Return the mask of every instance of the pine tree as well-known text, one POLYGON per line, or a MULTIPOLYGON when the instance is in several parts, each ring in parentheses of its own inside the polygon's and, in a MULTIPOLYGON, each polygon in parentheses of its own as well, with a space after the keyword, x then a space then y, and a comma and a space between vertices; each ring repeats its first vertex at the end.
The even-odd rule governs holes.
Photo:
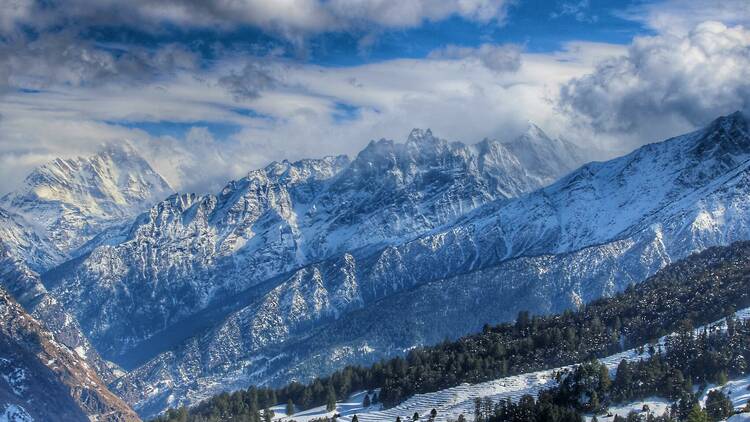
POLYGON ((295 413, 295 409, 294 404, 291 398, 287 401, 286 409, 286 413, 289 417, 289 415, 293 415, 295 413))
POLYGON ((726 372, 724 371, 722 371, 718 374, 717 379, 717 384, 722 386, 726 384, 728 381, 728 377, 726 372))
POLYGON ((272 419, 274 415, 274 412, 267 407, 263 409, 263 418, 264 422, 272 422, 272 419))
POLYGON ((687 417, 687 422, 711 422, 707 414, 702 410, 700 406, 696 404, 689 413, 687 417))
POLYGON ((336 395, 334 390, 332 386, 329 385, 327 390, 326 401, 326 410, 330 412, 336 409, 336 395))
POLYGON ((600 407, 600 404, 599 397, 596 391, 592 391, 591 394, 589 403, 589 407, 591 411, 598 411, 600 407))
POLYGON ((716 420, 722 420, 727 418, 733 414, 733 406, 731 401, 721 391, 713 390, 708 393, 706 401, 706 412, 711 419, 716 420))
POLYGON ((358 422, 358 416, 355 414, 352 419, 352 422, 358 422))
POLYGON ((175 419, 179 422, 187 422, 188 420, 188 411, 187 407, 182 406, 178 411, 177 418, 175 419))
POLYGON ((371 406, 371 403, 370 396, 367 394, 366 393, 363 402, 363 407, 365 407, 366 408, 371 406))
POLYGON ((436 409, 433 408, 430 413, 430 420, 432 420, 434 421, 437 415, 437 413, 436 409))
POLYGON ((419 421, 420 418, 418 412, 415 412, 412 418, 412 421, 419 421))

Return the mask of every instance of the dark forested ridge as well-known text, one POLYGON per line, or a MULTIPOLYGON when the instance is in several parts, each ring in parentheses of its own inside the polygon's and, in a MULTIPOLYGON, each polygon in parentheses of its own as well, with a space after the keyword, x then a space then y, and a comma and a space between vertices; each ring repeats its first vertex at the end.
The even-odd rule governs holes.
POLYGON ((464 337, 456 341, 413 350, 404 357, 398 357, 366 367, 347 367, 327 377, 321 377, 306 385, 293 383, 276 390, 254 388, 214 397, 189 410, 171 411, 161 417, 161 421, 185 420, 192 421, 219 420, 241 417, 251 421, 259 420, 263 407, 290 401, 298 407, 307 408, 324 404, 336 398, 344 398, 354 391, 381 388, 380 399, 385 406, 392 406, 414 394, 436 391, 466 382, 474 383, 511 375, 572 364, 611 354, 645 343, 684 327, 686 319, 697 326, 731 315, 734 310, 750 306, 750 242, 739 242, 729 246, 711 248, 668 266, 646 281, 610 298, 597 300, 577 310, 549 316, 532 316, 522 311, 515 322, 485 327, 482 333, 464 337))
MULTIPOLYGON (((699 397, 695 393, 694 385, 704 386, 710 383, 720 385, 726 384, 728 378, 746 375, 748 371, 747 363, 750 358, 750 321, 741 321, 731 317, 727 318, 726 331, 720 327, 707 328, 696 333, 688 320, 683 321, 675 335, 668 338, 663 347, 659 345, 649 346, 649 356, 637 362, 622 361, 618 366, 615 377, 611 380, 608 367, 594 360, 557 374, 558 386, 541 392, 538 398, 524 396, 516 403, 506 400, 495 402, 480 398, 476 400, 474 420, 478 422, 544 422, 583 421, 582 413, 602 413, 612 404, 627 403, 655 396, 668 399, 674 403, 668 411, 660 415, 649 414, 646 419, 631 416, 627 418, 617 417, 615 421, 639 421, 658 422, 681 421, 716 421, 725 420, 734 413, 732 402, 721 390, 715 389, 708 393, 704 408, 700 406, 699 397)), ((750 402, 745 409, 750 411, 750 402)), ((703 391, 705 387, 697 389, 703 391)))

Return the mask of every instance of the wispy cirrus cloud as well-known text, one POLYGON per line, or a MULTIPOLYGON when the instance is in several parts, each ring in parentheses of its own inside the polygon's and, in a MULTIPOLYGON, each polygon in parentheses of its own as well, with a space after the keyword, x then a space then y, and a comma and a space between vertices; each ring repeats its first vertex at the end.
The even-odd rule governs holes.
POLYGON ((670 34, 685 35, 702 22, 711 21, 717 21, 729 26, 742 25, 746 27, 750 26, 750 3, 745 0, 663 0, 652 2, 639 2, 614 11, 618 15, 627 19, 638 21, 655 31, 662 34, 670 34))
POLYGON ((590 0, 574 0, 570 1, 564 1, 560 3, 558 7, 550 16, 555 19, 567 16, 571 16, 580 22, 595 22, 599 19, 597 15, 590 12, 590 0))

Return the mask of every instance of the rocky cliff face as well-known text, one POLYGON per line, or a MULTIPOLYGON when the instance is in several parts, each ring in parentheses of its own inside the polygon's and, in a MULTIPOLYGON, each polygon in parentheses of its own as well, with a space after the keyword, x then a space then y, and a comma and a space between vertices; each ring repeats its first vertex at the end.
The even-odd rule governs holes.
POLYGON ((750 132, 747 118, 739 113, 718 119, 702 130, 642 148, 626 156, 606 162, 588 164, 550 186, 513 200, 495 200, 466 214, 451 224, 435 227, 424 235, 374 248, 359 248, 301 268, 274 282, 273 287, 246 298, 246 305, 238 307, 217 325, 175 350, 158 356, 127 376, 136 389, 123 387, 120 391, 146 413, 169 404, 165 390, 185 401, 201 399, 204 394, 254 383, 273 383, 309 377, 349 363, 370 362, 384 356, 480 328, 483 323, 510 319, 522 308, 544 313, 575 306, 642 280, 666 264, 705 247, 750 238, 750 132))
POLYGON ((56 160, 41 167, 30 174, 21 188, 4 196, 0 201, 6 209, 0 208, 0 284, 8 291, 63 344, 73 350, 93 368, 106 383, 112 381, 114 376, 110 366, 99 355, 82 331, 75 316, 67 311, 55 297, 51 296, 37 273, 64 261, 76 253, 75 248, 104 229, 128 219, 169 193, 172 188, 132 148, 124 144, 111 146, 90 157, 56 160))
POLYGON ((0 287, 0 414, 15 416, 16 420, 41 421, 61 420, 68 421, 83 421, 96 420, 118 422, 139 421, 138 416, 121 400, 110 392, 94 371, 73 351, 56 341, 54 336, 30 315, 0 287))
POLYGON ((97 372, 100 378, 106 382, 111 382, 114 378, 112 369, 100 356, 83 333, 77 319, 63 308, 59 302, 50 294, 42 283, 37 274, 28 268, 25 263, 15 258, 11 251, 0 240, 0 282, 7 292, 14 296, 27 312, 31 313, 33 317, 42 322, 46 329, 55 336, 55 339, 77 353, 97 372))

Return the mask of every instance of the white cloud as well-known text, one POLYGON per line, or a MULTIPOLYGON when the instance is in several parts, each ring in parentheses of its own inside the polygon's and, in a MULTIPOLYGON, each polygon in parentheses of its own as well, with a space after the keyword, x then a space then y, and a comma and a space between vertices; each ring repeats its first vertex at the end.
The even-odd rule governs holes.
POLYGON ((9 93, 0 104, 0 161, 32 151, 34 156, 0 170, 0 192, 19 182, 23 171, 54 155, 68 156, 92 150, 102 142, 128 139, 146 154, 165 177, 181 190, 200 191, 217 189, 224 182, 275 160, 358 152, 370 139, 384 137, 402 141, 413 127, 430 127, 439 135, 449 139, 475 143, 485 137, 507 138, 522 130, 527 120, 532 120, 554 132, 565 127, 550 99, 565 81, 591 71, 592 56, 599 57, 610 51, 604 44, 570 44, 570 51, 556 54, 523 54, 520 66, 516 72, 497 72, 471 60, 443 59, 402 59, 355 66, 329 68, 281 61, 269 62, 268 68, 280 83, 264 90, 262 96, 250 96, 239 103, 218 81, 234 71, 239 76, 247 64, 244 59, 223 61, 208 69, 177 70, 172 77, 143 82, 137 89, 119 84, 92 86, 57 85, 36 94, 9 93), (116 124, 123 121, 180 122, 192 127, 184 137, 152 137, 143 131, 116 124), (225 138, 211 132, 212 126, 202 122, 236 125, 240 132, 225 138), (339 119, 341 103, 355 110, 348 118, 339 119), (237 112, 237 109, 249 109, 258 114, 237 112))
POLYGON ((246 63, 240 71, 233 70, 228 74, 219 78, 219 84, 228 90, 233 96, 236 101, 258 98, 262 91, 274 88, 280 84, 277 75, 269 66, 256 60, 246 63))
POLYGON ((133 85, 173 75, 176 70, 195 69, 198 65, 198 59, 194 54, 177 45, 166 45, 154 50, 135 46, 119 49, 114 47, 103 48, 80 38, 71 31, 65 30, 52 33, 45 33, 32 37, 22 32, 12 34, 5 38, 5 42, 0 41, 0 92, 12 88, 41 89, 55 85, 78 86, 95 86, 112 83, 133 85))
POLYGON ((447 59, 470 60, 477 61, 489 69, 498 72, 504 72, 515 71, 519 69, 521 65, 521 47, 513 44, 494 45, 492 44, 483 44, 478 47, 469 47, 449 45, 434 51, 429 54, 428 58, 439 59, 447 59))
POLYGON ((550 15, 554 19, 560 18, 564 16, 571 16, 580 22, 595 22, 598 20, 598 16, 590 14, 590 0, 575 0, 573 1, 565 1, 559 4, 558 9, 550 15))
POLYGON ((718 21, 730 26, 739 25, 750 26, 750 3, 746 0, 663 0, 655 2, 646 2, 629 7, 619 12, 621 17, 641 22, 661 34, 671 34, 684 36, 699 24, 706 21, 718 21))
MULTIPOLYGON (((129 138, 178 189, 189 191, 216 190, 222 183, 275 160, 358 152, 371 138, 403 139, 413 127, 430 127, 438 136, 466 142, 514 136, 530 119, 551 132, 603 148, 619 146, 622 150, 687 130, 725 112, 746 106, 750 84, 747 29, 708 22, 685 34, 669 33, 636 39, 629 47, 602 43, 571 42, 555 53, 528 53, 513 45, 447 46, 422 59, 396 59, 355 66, 322 67, 279 58, 219 55, 215 61, 198 63, 192 54, 172 45, 156 49, 93 44, 62 31, 58 40, 47 33, 32 41, 13 31, 9 39, 21 47, 0 57, 0 86, 40 88, 41 92, 30 94, 8 89, 0 104, 0 193, 13 187, 31 167, 52 157, 91 152, 101 143, 129 138), (181 122, 187 133, 154 137, 126 122, 181 122), (222 126, 237 127, 238 133, 227 135, 216 131, 222 126)), ((152 9, 149 1, 136 2, 135 11, 123 11, 121 22, 139 15, 143 24, 161 19, 202 25, 228 12, 235 23, 257 18, 257 25, 271 25, 294 36, 338 28, 405 27, 454 15, 481 21, 503 20, 506 1, 453 1, 375 2, 300 1, 290 16, 279 17, 282 2, 218 1, 188 8, 188 1, 171 0, 165 9, 152 9), (232 7, 265 8, 251 18, 232 7), (195 13, 200 7, 214 9, 204 14, 195 13), (313 14, 296 13, 314 6, 313 14), (332 24, 326 30, 320 22, 332 24)), ((82 10, 78 0, 72 0, 65 19, 75 20, 102 12, 82 10)))
POLYGON ((703 124, 719 115, 746 108, 750 105, 750 31, 740 26, 728 27, 718 22, 704 22, 684 36, 670 34, 637 38, 624 56, 602 62, 593 73, 572 81, 562 88, 561 105, 574 116, 583 118, 597 130, 603 132, 617 132, 636 138, 641 142, 647 139, 655 140, 682 130, 688 130, 703 124))
POLYGON ((0 33, 13 30, 17 22, 24 22, 30 19, 34 5, 34 0, 5 0, 0 6, 0 33))
POLYGON ((272 1, 262 0, 136 0, 128 3, 115 0, 99 0, 94 2, 82 0, 51 1, 11 0, 9 4, 0 16, 0 29, 11 30, 19 23, 39 28, 50 28, 62 23, 74 25, 83 23, 111 25, 124 24, 155 31, 158 23, 166 21, 177 24, 216 28, 228 28, 238 25, 248 25, 294 38, 316 33, 342 31, 364 32, 379 28, 408 28, 417 26, 426 21, 437 21, 456 16, 469 20, 485 23, 493 21, 502 22, 507 12, 508 0, 276 0, 272 1))
POLYGON ((459 16, 465 19, 479 22, 502 21, 505 17, 508 2, 504 0, 423 0, 402 1, 394 0, 330 0, 324 4, 336 21, 343 25, 347 26, 353 23, 374 23, 380 26, 392 28, 403 28, 416 26, 425 21, 438 21, 454 15, 459 16))

